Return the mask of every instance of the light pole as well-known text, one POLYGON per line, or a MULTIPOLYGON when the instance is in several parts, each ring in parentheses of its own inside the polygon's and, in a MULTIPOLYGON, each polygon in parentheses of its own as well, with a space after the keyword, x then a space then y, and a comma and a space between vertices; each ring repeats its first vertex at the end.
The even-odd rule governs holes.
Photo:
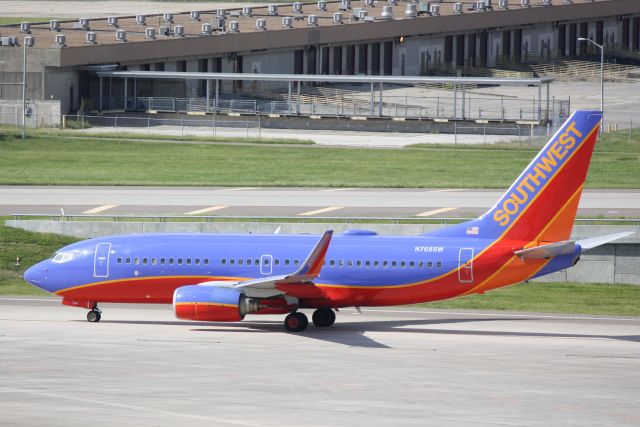
POLYGON ((26 67, 27 63, 26 58, 27 47, 32 47, 34 43, 34 36, 25 36, 23 43, 23 69, 22 92, 22 104, 23 108, 22 115, 22 139, 25 139, 26 135, 26 67))
POLYGON ((600 109, 603 115, 602 125, 601 126, 600 133, 604 132, 603 131, 604 126, 604 44, 600 45, 592 40, 593 39, 580 37, 578 41, 588 42, 596 46, 600 49, 601 57, 601 67, 600 71, 601 83, 601 107, 600 109))

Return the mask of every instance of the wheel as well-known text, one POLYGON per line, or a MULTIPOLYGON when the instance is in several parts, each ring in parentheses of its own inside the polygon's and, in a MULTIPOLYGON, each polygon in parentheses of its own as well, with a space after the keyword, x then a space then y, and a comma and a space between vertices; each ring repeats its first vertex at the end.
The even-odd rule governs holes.
POLYGON ((101 314, 99 311, 95 310, 92 310, 87 313, 87 320, 90 322, 99 322, 101 318, 101 314))
POLYGON ((326 308, 320 308, 313 313, 312 320, 315 326, 320 327, 328 327, 334 324, 336 317, 335 313, 332 309, 326 308))
POLYGON ((288 332, 299 332, 303 331, 307 328, 308 324, 308 318, 304 313, 297 312, 289 314, 285 319, 284 325, 288 332))

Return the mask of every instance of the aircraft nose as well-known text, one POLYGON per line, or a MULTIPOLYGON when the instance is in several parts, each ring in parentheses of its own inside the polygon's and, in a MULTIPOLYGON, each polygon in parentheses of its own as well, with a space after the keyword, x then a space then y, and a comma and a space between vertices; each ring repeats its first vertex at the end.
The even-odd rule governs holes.
POLYGON ((46 268, 43 263, 39 263, 27 269, 24 273, 23 277, 25 281, 32 285, 41 289, 46 290, 44 286, 46 284, 47 278, 45 274, 46 268))

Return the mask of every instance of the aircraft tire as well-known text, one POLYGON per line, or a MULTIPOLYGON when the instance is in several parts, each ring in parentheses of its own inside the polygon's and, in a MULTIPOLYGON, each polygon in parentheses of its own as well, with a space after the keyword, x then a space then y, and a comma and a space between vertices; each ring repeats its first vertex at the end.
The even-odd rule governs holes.
POLYGON ((336 317, 335 312, 331 309, 325 308, 321 308, 314 311, 312 318, 313 324, 317 327, 328 327, 334 324, 336 317))
POLYGON ((285 318, 284 325, 287 331, 292 332, 299 332, 303 331, 307 328, 308 324, 308 318, 304 313, 296 312, 290 314, 285 318))
POLYGON ((99 311, 95 310, 92 310, 87 313, 87 320, 90 322, 99 322, 101 319, 101 314, 99 311))

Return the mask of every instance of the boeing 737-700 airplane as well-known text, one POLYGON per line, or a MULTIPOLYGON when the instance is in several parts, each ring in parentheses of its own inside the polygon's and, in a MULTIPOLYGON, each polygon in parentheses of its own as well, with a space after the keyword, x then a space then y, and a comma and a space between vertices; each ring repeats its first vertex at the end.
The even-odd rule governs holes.
POLYGON ((303 331, 309 320, 299 309, 315 309, 312 320, 317 327, 331 327, 336 317, 334 310, 345 307, 382 306, 428 302, 477 293, 525 281, 570 267, 577 263, 583 251, 631 233, 621 233, 574 242, 569 239, 602 118, 601 111, 575 111, 492 208, 479 218, 419 236, 379 236, 368 230, 350 230, 338 236, 327 230, 321 237, 309 235, 148 234, 104 237, 86 240, 62 248, 49 259, 30 267, 23 276, 30 284, 61 297, 63 304, 90 309, 86 319, 95 323, 102 317, 97 303, 172 303, 177 318, 190 320, 228 322, 240 321, 248 314, 287 314, 284 324, 288 331, 303 331))

